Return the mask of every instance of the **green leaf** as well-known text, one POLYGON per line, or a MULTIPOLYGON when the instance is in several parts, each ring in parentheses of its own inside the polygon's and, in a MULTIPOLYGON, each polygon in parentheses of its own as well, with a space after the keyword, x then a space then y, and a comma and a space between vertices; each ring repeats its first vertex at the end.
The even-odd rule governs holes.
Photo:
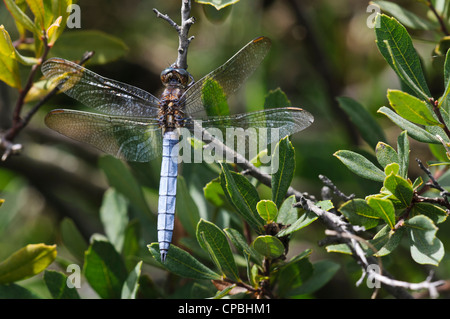
POLYGON ((12 283, 13 284, 1 285, 0 283, 0 299, 39 299, 39 297, 29 290, 19 285, 12 283))
POLYGON ((40 273, 44 270, 55 260, 57 252, 56 249, 56 245, 34 244, 30 244, 15 252, 0 264, 0 284, 5 284, 10 283, 28 278, 40 273))
POLYGON ((222 88, 218 82, 211 78, 207 78, 204 83, 202 87, 202 101, 203 105, 207 106, 206 109, 208 116, 220 116, 229 115, 229 107, 227 102, 227 98, 224 93, 222 88))
POLYGON ((308 279, 312 276, 314 270, 312 265, 308 258, 302 258, 288 263, 287 265, 282 267, 279 272, 277 283, 278 283, 278 293, 282 299, 289 294, 293 290, 299 287, 308 279))
POLYGON ((83 267, 85 276, 90 285, 97 293, 100 297, 105 299, 112 298, 120 298, 123 284, 127 277, 127 273, 125 265, 121 257, 112 244, 106 241, 102 241, 94 240, 86 252, 84 265, 83 267))
POLYGON ((404 84, 405 84, 419 97, 426 100, 431 96, 423 72, 419 57, 412 43, 412 41, 406 29, 394 18, 381 14, 376 17, 377 28, 375 28, 376 42, 380 52, 388 63, 397 74, 404 84))
POLYGON ((449 99, 450 89, 450 51, 449 49, 446 53, 445 61, 444 66, 444 81, 445 89, 444 94, 440 97, 438 101, 439 101, 438 105, 441 109, 441 111, 445 117, 446 123, 448 123, 449 117, 449 109, 450 103, 449 99))
POLYGON ((122 251, 122 255, 124 256, 126 265, 128 270, 134 267, 135 262, 135 258, 139 255, 140 247, 140 233, 141 225, 139 219, 132 219, 127 225, 125 229, 124 237, 124 241, 122 251))
POLYGON ((100 211, 100 216, 107 238, 115 247, 116 251, 121 252, 123 246, 125 229, 128 223, 128 202, 124 196, 113 188, 109 188, 104 194, 103 201, 100 211))
POLYGON ((264 222, 256 211, 256 205, 259 201, 259 195, 255 188, 246 178, 239 174, 229 171, 227 164, 220 164, 222 168, 222 172, 220 176, 222 188, 229 201, 233 204, 240 216, 246 220, 247 222, 256 232, 261 233, 264 231, 263 226, 264 222))
POLYGON ((124 163, 110 155, 107 155, 100 158, 99 165, 104 171, 110 186, 116 189, 120 193, 124 195, 129 200, 131 204, 142 212, 152 216, 142 192, 141 188, 134 177, 124 163))
POLYGON ((399 160, 400 169, 399 174, 402 177, 406 179, 408 175, 409 163, 409 156, 410 152, 408 136, 407 131, 403 131, 399 136, 397 140, 397 148, 399 160))
POLYGON ((295 222, 298 218, 298 212, 297 208, 293 206, 296 202, 296 200, 295 195, 291 195, 291 196, 285 199, 279 210, 276 222, 285 225, 289 225, 295 222))
POLYGON ((68 8, 72 5, 72 0, 55 0, 57 1, 52 1, 52 11, 53 19, 55 19, 59 17, 61 17, 61 21, 59 26, 55 32, 54 32, 53 36, 50 40, 50 43, 54 43, 60 36, 63 32, 64 31, 67 24, 67 20, 71 13, 72 12, 68 12, 68 8))
POLYGON ((226 195, 225 195, 220 182, 220 178, 217 178, 211 181, 212 182, 207 183, 203 190, 205 198, 215 206, 220 207, 224 206, 227 202, 226 195))
POLYGON ((40 35, 42 33, 39 29, 33 22, 19 7, 15 2, 14 0, 4 0, 6 6, 8 10, 14 18, 15 22, 27 30, 32 32, 36 35, 40 35))
POLYGON ((125 55, 128 50, 127 46, 121 39, 97 30, 84 30, 78 31, 64 32, 55 44, 51 52, 53 56, 61 56, 68 60, 79 60, 86 51, 94 51, 95 55, 89 60, 89 64, 104 64, 116 60, 125 55))
POLYGON ((44 273, 44 281, 49 291, 54 299, 80 299, 79 295, 76 288, 68 288, 67 281, 68 277, 64 274, 56 271, 50 270, 46 270, 44 273))
POLYGON ((15 50, 10 37, 8 33, 5 29, 3 25, 0 25, 0 81, 4 82, 8 85, 12 87, 20 89, 21 87, 21 83, 19 71, 17 62, 15 58, 15 50))
POLYGON ((188 186, 186 184, 185 180, 182 176, 178 176, 177 181, 177 196, 176 207, 177 215, 184 228, 191 236, 195 236, 197 225, 200 219, 200 216, 198 208, 191 196, 188 186))
POLYGON ((367 198, 367 202, 370 207, 375 211, 377 215, 385 221, 389 226, 392 230, 395 226, 395 209, 393 204, 390 200, 379 198, 372 196, 367 198))
POLYGON ((280 257, 285 251, 283 243, 277 238, 273 236, 267 235, 262 235, 264 236, 259 236, 253 241, 252 245, 255 250, 259 253, 268 258, 273 259, 280 257))
POLYGON ((383 171, 382 171, 371 162, 363 156, 357 153, 350 151, 345 150, 341 150, 334 153, 333 155, 339 159, 349 170, 358 175, 364 178, 380 182, 384 181, 385 175, 383 171))
POLYGON ((44 4, 43 0, 26 0, 27 3, 31 11, 35 17, 36 24, 38 25, 41 30, 45 29, 44 19, 45 13, 44 8, 44 4))
POLYGON ((310 294, 320 289, 333 278, 336 273, 340 268, 340 265, 332 261, 326 260, 322 260, 324 261, 319 261, 313 264, 313 273, 302 285, 297 288, 290 291, 288 295, 292 297, 306 294, 310 294))
POLYGON ((88 245, 81 233, 78 230, 76 226, 72 220, 68 218, 64 218, 60 225, 61 231, 62 241, 64 245, 74 257, 76 257, 78 261, 83 261, 85 252, 88 248, 88 245))
POLYGON ((424 202, 414 203, 412 210, 410 214, 411 217, 419 215, 424 215, 431 219, 435 224, 438 224, 443 222, 446 221, 446 220, 448 216, 446 210, 436 205, 429 203, 424 202))
POLYGON ((240 1, 241 0, 196 0, 196 2, 202 4, 206 4, 214 6, 217 10, 220 10, 226 7, 227 6, 234 4, 240 1))
POLYGON ((410 250, 412 258, 419 264, 428 264, 438 266, 444 255, 445 251, 442 243, 436 236, 437 228, 429 217, 418 215, 407 220, 404 224, 408 232, 410 243, 410 250))
POLYGON ((139 286, 139 281, 141 273, 142 263, 144 262, 140 261, 136 264, 136 265, 134 269, 130 272, 126 280, 123 285, 121 293, 121 299, 136 299, 137 293, 139 286))
POLYGON ((386 166, 384 171, 386 175, 387 176, 391 174, 398 174, 400 170, 400 165, 397 163, 391 163, 386 166))
POLYGON ((264 109, 290 107, 292 106, 286 94, 279 88, 278 88, 274 90, 270 90, 266 96, 265 95, 264 109))
POLYGON ((271 187, 272 185, 272 200, 275 202, 277 207, 280 207, 286 196, 287 191, 292 181, 294 175, 295 167, 295 151, 293 146, 288 137, 286 136, 278 142, 273 152, 272 160, 271 164, 272 174, 271 187))
POLYGON ((380 165, 384 168, 389 164, 394 163, 399 163, 399 160, 397 152, 389 145, 383 142, 379 142, 376 147, 375 150, 377 160, 380 165))
POLYGON ((347 218, 351 224, 364 226, 366 229, 370 229, 378 225, 380 216, 369 206, 365 200, 361 199, 352 199, 343 204, 339 209, 339 212, 347 218))
POLYGON ((220 269, 223 275, 234 281, 240 281, 238 272, 231 249, 226 236, 224 232, 213 223, 200 219, 197 228, 197 235, 196 233, 197 240, 202 248, 209 253, 211 258, 219 269, 220 269))
POLYGON ((228 237, 236 248, 240 250, 243 254, 249 255, 252 259, 254 261, 259 265, 262 265, 262 262, 263 256, 250 246, 247 243, 243 235, 237 230, 230 228, 229 228, 224 229, 224 230, 228 237))
POLYGON ((405 92, 397 90, 388 90, 387 96, 391 106, 397 113, 405 119, 417 124, 426 125, 440 125, 440 122, 434 118, 433 114, 429 107, 427 103, 405 92))
MULTIPOLYGON (((201 263, 191 255, 183 250, 173 245, 171 245, 164 264, 163 263, 164 267, 172 273, 186 278, 211 280, 220 280, 221 276, 210 269, 201 263)), ((148 247, 154 259, 160 262, 160 256, 159 247, 158 243, 151 243, 148 247)))
POLYGON ((413 196, 413 189, 411 184, 406 180, 400 176, 392 173, 388 176, 387 176, 384 182, 384 187, 392 193, 401 203, 405 207, 409 206, 412 200, 413 196))
POLYGON ((278 237, 282 237, 288 235, 301 229, 309 225, 317 219, 318 217, 315 213, 310 211, 307 211, 298 218, 295 222, 285 229, 281 230, 276 236, 278 237))
POLYGON ((378 251, 373 256, 380 257, 385 256, 389 254, 399 245, 404 233, 405 233, 405 228, 400 228, 394 231, 387 225, 381 229, 369 242, 376 247, 378 251))
POLYGON ((352 122, 358 129, 362 137, 370 146, 374 148, 379 141, 385 141, 386 139, 383 131, 379 124, 375 120, 365 107, 353 99, 348 97, 338 97, 337 100, 340 106, 346 113, 349 117, 352 122))
POLYGON ((274 202, 273 202, 269 200, 262 200, 257 203, 257 209, 259 216, 265 220, 267 224, 271 223, 276 220, 278 213, 277 207, 274 202))
POLYGON ((384 11, 388 12, 397 19, 401 23, 405 26, 412 29, 419 30, 435 30, 439 28, 439 24, 426 18, 423 18, 393 2, 389 1, 371 1, 380 7, 384 11))
POLYGON ((402 129, 407 131, 409 136, 410 136, 416 140, 425 143, 431 143, 440 144, 439 140, 432 134, 428 132, 422 128, 404 119, 400 116, 387 107, 381 107, 377 112, 387 116, 393 122, 402 129))

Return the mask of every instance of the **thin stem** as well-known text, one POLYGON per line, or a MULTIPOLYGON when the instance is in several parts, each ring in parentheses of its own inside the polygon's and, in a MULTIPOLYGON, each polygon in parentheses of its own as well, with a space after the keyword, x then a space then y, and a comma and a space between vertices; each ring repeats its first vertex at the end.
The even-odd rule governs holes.
MULTIPOLYGON (((7 131, 3 137, 0 137, 0 146, 5 149, 5 151, 0 160, 4 161, 12 154, 16 154, 20 152, 22 148, 22 145, 12 143, 14 139, 23 128, 27 126, 33 116, 39 109, 43 105, 60 90, 57 86, 49 92, 38 102, 37 102, 23 118, 20 117, 21 110, 23 106, 26 95, 32 87, 34 76, 37 70, 44 60, 47 55, 50 48, 44 40, 46 50, 45 51, 40 59, 40 63, 33 65, 26 85, 20 94, 14 111, 12 127, 7 131)), ((79 63, 81 65, 90 59, 94 54, 93 50, 85 53, 79 63)))
POLYGON ((191 8, 191 4, 190 0, 183 0, 181 10, 181 24, 179 25, 172 19, 166 14, 161 14, 158 10, 154 8, 153 10, 158 18, 160 18, 166 21, 177 31, 179 38, 179 43, 177 60, 171 66, 175 68, 187 69, 187 56, 188 48, 190 43, 194 38, 193 36, 189 37, 188 35, 190 28, 195 22, 195 18, 190 16, 191 8))
POLYGON ((439 107, 439 103, 437 100, 435 101, 432 99, 430 99, 430 101, 433 106, 433 110, 434 112, 437 116, 440 123, 442 124, 444 132, 446 133, 447 137, 449 137, 450 139, 450 131, 445 122, 442 116, 441 110, 439 107))
POLYGON ((445 24, 445 23, 440 15, 439 15, 431 1, 432 0, 427 0, 427 5, 436 17, 440 25, 441 29, 442 32, 446 35, 450 35, 448 30, 445 24))

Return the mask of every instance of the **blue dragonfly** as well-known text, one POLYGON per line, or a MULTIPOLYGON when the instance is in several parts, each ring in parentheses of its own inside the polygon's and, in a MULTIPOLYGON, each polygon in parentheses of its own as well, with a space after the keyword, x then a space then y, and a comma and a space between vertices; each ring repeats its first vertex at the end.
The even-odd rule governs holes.
POLYGON ((272 42, 266 37, 259 37, 251 41, 225 63, 196 82, 185 69, 169 67, 162 71, 161 78, 164 90, 160 98, 136 87, 103 77, 75 63, 59 58, 52 58, 43 63, 42 71, 46 78, 59 87, 61 91, 96 111, 96 113, 75 110, 59 109, 51 111, 45 118, 45 122, 48 127, 72 139, 90 144, 99 149, 120 159, 137 162, 147 162, 162 155, 159 191, 157 231, 161 260, 165 261, 172 238, 174 221, 178 165, 179 131, 183 127, 193 131, 198 122, 205 131, 213 128, 224 132, 229 128, 278 129, 278 134, 268 140, 269 144, 277 141, 284 136, 293 134, 306 128, 313 123, 313 116, 303 109, 293 107, 277 108, 235 115, 219 116, 208 116, 208 109, 216 107, 203 98, 209 92, 213 92, 218 85, 226 98, 238 89, 260 64, 269 50, 272 42))

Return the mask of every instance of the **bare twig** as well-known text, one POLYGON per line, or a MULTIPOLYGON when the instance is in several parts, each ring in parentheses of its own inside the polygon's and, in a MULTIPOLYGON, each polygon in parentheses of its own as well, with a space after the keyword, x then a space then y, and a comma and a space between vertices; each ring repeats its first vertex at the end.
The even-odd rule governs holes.
POLYGON ((437 181, 433 175, 423 164, 420 159, 416 159, 417 162, 419 166, 426 174, 430 179, 431 181, 431 183, 427 183, 428 186, 439 190, 440 191, 440 195, 445 199, 447 199, 448 196, 450 196, 450 192, 446 191, 437 181))
POLYGON ((441 29, 442 32, 446 35, 450 35, 448 30, 443 19, 438 13, 435 8, 431 0, 427 0, 427 4, 430 9, 436 17, 440 25, 441 29))
POLYGON ((354 198, 356 197, 354 196, 356 195, 352 194, 348 196, 346 195, 336 187, 330 179, 323 175, 319 175, 319 179, 327 186, 332 189, 335 194, 341 198, 346 201, 348 201, 354 198))
POLYGON ((195 17, 190 17, 191 5, 190 0, 182 0, 181 15, 181 25, 179 25, 175 22, 166 14, 161 14, 158 10, 154 8, 153 10, 158 18, 161 18, 166 21, 177 31, 179 38, 178 56, 176 62, 172 63, 172 67, 176 68, 187 69, 187 55, 188 49, 190 42, 195 38, 192 36, 188 37, 189 30, 191 26, 195 23, 195 17))

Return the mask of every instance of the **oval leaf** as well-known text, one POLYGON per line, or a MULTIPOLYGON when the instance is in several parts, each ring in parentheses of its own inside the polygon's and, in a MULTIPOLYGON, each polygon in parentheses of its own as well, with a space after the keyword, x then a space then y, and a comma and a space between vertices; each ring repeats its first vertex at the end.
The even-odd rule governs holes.
POLYGON ((356 174, 364 178, 380 182, 384 181, 385 175, 383 171, 382 171, 371 162, 363 156, 357 153, 351 151, 343 150, 333 153, 334 157, 335 156, 351 171, 356 174))
POLYGON ((263 235, 265 236, 260 236, 256 238, 253 242, 253 248, 261 254, 268 258, 273 259, 280 257, 284 253, 285 249, 283 243, 277 238, 273 236, 267 235, 263 235))
POLYGON ((444 248, 442 243, 436 236, 437 228, 429 217, 418 215, 406 221, 404 225, 407 228, 410 241, 410 250, 412 258, 419 264, 429 264, 438 266, 444 255, 444 248))
POLYGON ((21 86, 18 64, 15 58, 15 51, 10 37, 8 33, 2 25, 0 25, 0 81, 4 82, 8 85, 15 88, 20 88, 21 86))
POLYGON ((265 223, 270 223, 274 221, 278 215, 278 211, 276 206, 275 203, 269 200, 262 200, 258 202, 257 207, 258 214, 267 222, 265 223))
POLYGON ((283 203, 280 208, 277 217, 277 223, 280 223, 284 225, 289 225, 295 222, 298 218, 298 212, 297 208, 293 206, 296 202, 296 200, 295 195, 291 195, 293 196, 288 197, 283 203))
POLYGON ((264 231, 263 226, 264 222, 258 214, 256 209, 256 205, 259 201, 259 196, 257 191, 253 185, 243 176, 234 172, 230 172, 226 164, 221 164, 222 170, 220 177, 222 188, 229 201, 233 204, 240 216, 246 220, 247 222, 256 232, 261 233, 264 231))
POLYGON ((413 138, 418 141, 425 143, 429 143, 440 144, 440 141, 432 134, 428 132, 422 128, 406 120, 402 117, 397 114, 390 109, 386 107, 381 107, 377 112, 385 115, 393 122, 402 129, 407 131, 409 136, 413 138))
MULTIPOLYGON (((186 278, 212 280, 218 280, 222 277, 201 263, 191 255, 185 251, 173 245, 170 245, 169 252, 163 265, 166 269, 175 274, 186 278)), ((147 246, 152 255, 155 260, 161 262, 160 257, 159 247, 158 243, 153 243, 147 246)))
POLYGON ((231 249, 226 236, 222 230, 212 223, 201 219, 198 224, 197 229, 197 240, 202 248, 208 252, 216 265, 221 271, 224 276, 236 281, 240 281, 238 272, 231 249))
POLYGON ((387 176, 384 182, 384 187, 392 193, 402 204, 405 207, 409 206, 413 197, 413 189, 411 184, 406 180, 400 176, 392 173, 388 176, 387 176))
POLYGON ((368 205, 374 210, 379 217, 386 221, 386 222, 392 230, 393 229, 395 225, 395 209, 393 204, 390 200, 378 198, 376 197, 369 197, 367 200, 368 205))
POLYGON ((0 284, 10 283, 28 278, 37 274, 44 270, 55 260, 57 252, 56 249, 56 245, 35 244, 31 244, 22 248, 14 253, 0 264, 0 284))
POLYGON ((351 224, 364 226, 366 229, 370 229, 378 225, 380 216, 369 206, 365 200, 361 199, 353 199, 345 203, 339 208, 339 212, 343 214, 347 218, 351 224))
POLYGON ((388 63, 397 74, 404 84, 405 84, 418 96, 425 99, 431 96, 430 92, 427 85, 419 57, 414 47, 410 36, 405 28, 394 18, 381 14, 376 17, 376 23, 377 27, 375 28, 376 42, 380 52, 388 63))
POLYGON ((405 92, 397 90, 388 90, 387 96, 391 106, 398 114, 407 120, 417 124, 426 125, 440 125, 439 121, 436 120, 433 116, 433 114, 429 107, 427 103, 405 92))

